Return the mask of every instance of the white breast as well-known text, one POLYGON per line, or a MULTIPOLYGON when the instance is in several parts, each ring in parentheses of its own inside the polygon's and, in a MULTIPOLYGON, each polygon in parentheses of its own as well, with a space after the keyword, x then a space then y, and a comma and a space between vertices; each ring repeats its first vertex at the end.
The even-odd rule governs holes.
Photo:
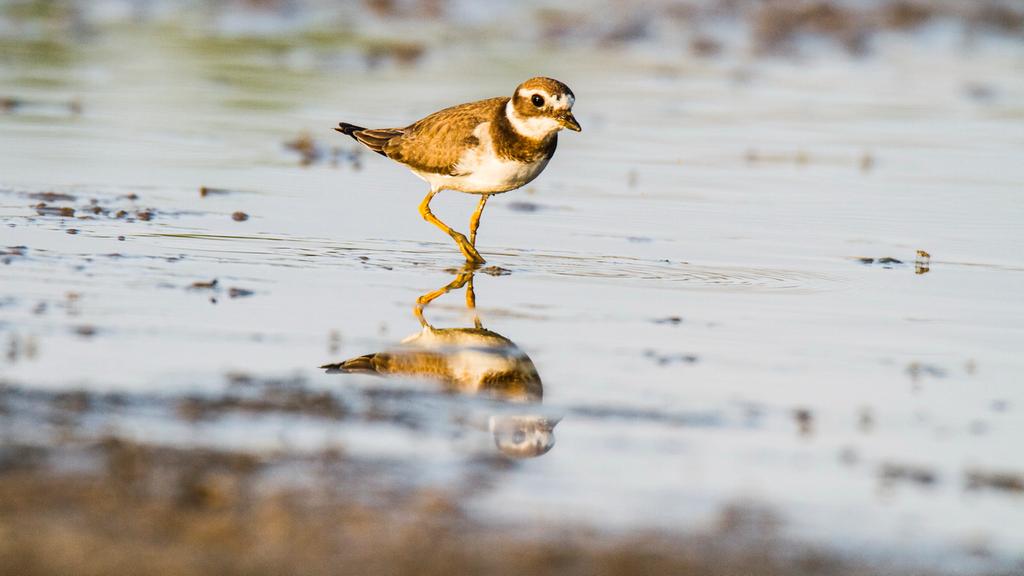
POLYGON ((456 166, 456 175, 446 175, 417 172, 418 176, 430 183, 432 187, 456 190, 469 193, 497 193, 509 191, 521 187, 536 178, 545 168, 549 159, 543 156, 533 162, 520 162, 500 158, 494 150, 490 132, 490 121, 479 125, 473 133, 479 143, 476 147, 466 149, 456 166))

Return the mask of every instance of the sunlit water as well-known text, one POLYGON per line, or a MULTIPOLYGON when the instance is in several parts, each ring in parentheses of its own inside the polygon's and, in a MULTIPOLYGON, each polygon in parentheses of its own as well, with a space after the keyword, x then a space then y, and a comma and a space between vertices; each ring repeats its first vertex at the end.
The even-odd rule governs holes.
MULTIPOLYGON (((335 443, 351 454, 412 464, 419 482, 468 487, 477 457, 494 451, 481 417, 503 407, 438 393, 427 383, 324 373, 317 366, 384 349, 421 330, 412 308, 418 296, 452 282, 461 259, 453 245, 415 212, 425 185, 399 166, 372 154, 305 166, 282 144, 306 130, 322 145, 356 149, 331 129, 339 119, 372 126, 401 125, 450 103, 509 93, 522 78, 541 73, 562 79, 575 90, 582 134, 565 133, 546 173, 526 188, 490 201, 477 245, 489 261, 512 274, 474 276, 481 324, 511 340, 533 360, 545 388, 541 410, 560 421, 550 453, 503 468, 469 496, 471 510, 501 522, 579 522, 604 529, 700 527, 714 520, 721 505, 739 501, 766 505, 780 515, 787 535, 853 552, 964 567, 1019 561, 1024 544, 1024 503, 1020 491, 968 489, 970 472, 1024 474, 1021 372, 1024 368, 1024 207, 1019 194, 1024 175, 1024 56, 1018 44, 998 43, 961 51, 944 44, 927 53, 894 39, 863 61, 835 54, 806 61, 697 60, 644 54, 490 50, 429 55, 419 67, 366 70, 360 61, 254 48, 231 49, 179 36, 127 29, 62 49, 23 45, 1 61, 0 92, 27 104, 0 116, 0 246, 26 246, 0 266, 0 338, 18 352, 0 362, 1 382, 33 389, 119 390, 143 395, 217 391, 228 372, 294 376, 357 404, 365 390, 395 390, 380 402, 434 424, 420 426, 242 417, 197 425, 150 413, 113 419, 123 432, 148 441, 302 450, 335 443), (76 217, 37 214, 30 193, 72 193, 76 217), (910 481, 890 471, 906 466, 927 470, 932 481, 910 481), (972 99, 966 87, 981 84, 992 94, 972 99), (927 267, 914 265, 917 249, 932 253, 927 267), (900 259, 900 264, 861 263, 859 257, 900 259), (91 198, 108 213, 87 219, 91 198), (200 197, 201 185, 230 191, 200 197), (216 290, 189 288, 216 277, 216 290), (232 299, 230 287, 253 292, 232 299), (152 220, 132 218, 149 208, 152 220)), ((473 326, 460 291, 429 305, 424 314, 438 327, 473 326)), ((433 204, 440 217, 463 231, 475 199, 447 191, 433 204)))

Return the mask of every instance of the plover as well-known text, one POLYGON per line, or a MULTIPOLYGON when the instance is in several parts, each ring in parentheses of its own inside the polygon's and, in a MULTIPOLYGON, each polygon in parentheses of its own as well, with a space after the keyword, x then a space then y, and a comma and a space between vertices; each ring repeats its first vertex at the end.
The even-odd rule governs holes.
POLYGON ((341 121, 336 130, 352 137, 375 152, 407 166, 430 186, 429 192, 419 206, 420 215, 452 237, 469 263, 480 264, 485 261, 475 247, 476 234, 483 210, 490 196, 519 188, 535 179, 544 169, 556 149, 558 132, 565 128, 579 132, 581 128, 572 113, 575 97, 567 85, 551 78, 536 77, 519 84, 511 98, 499 97, 462 104, 441 110, 403 128, 368 129, 341 121), (448 226, 430 211, 430 202, 437 193, 445 189, 480 195, 479 203, 470 220, 469 238, 448 226))
MULTIPOLYGON (((423 317, 423 308, 436 298, 453 290, 466 286, 466 306, 475 312, 475 296, 472 286, 473 270, 471 266, 465 269, 448 285, 420 297, 414 310, 422 329, 403 340, 400 345, 391 349, 321 366, 329 372, 358 373, 419 378, 436 382, 445 392, 484 396, 510 405, 535 406, 542 402, 543 388, 537 369, 528 355, 509 339, 483 327, 478 317, 474 315, 474 328, 435 328, 423 317)), ((553 431, 559 420, 535 413, 535 409, 511 412, 503 410, 488 416, 486 425, 493 437, 496 447, 504 454, 515 457, 534 457, 547 453, 555 443, 553 431)))

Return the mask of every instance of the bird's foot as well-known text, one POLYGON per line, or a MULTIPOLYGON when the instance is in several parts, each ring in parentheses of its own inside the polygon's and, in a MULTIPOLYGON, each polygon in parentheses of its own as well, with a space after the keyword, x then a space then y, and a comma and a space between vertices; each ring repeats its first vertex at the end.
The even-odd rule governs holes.
POLYGON ((465 257, 468 265, 478 266, 484 264, 486 261, 463 234, 453 231, 451 235, 457 244, 460 250, 465 257))

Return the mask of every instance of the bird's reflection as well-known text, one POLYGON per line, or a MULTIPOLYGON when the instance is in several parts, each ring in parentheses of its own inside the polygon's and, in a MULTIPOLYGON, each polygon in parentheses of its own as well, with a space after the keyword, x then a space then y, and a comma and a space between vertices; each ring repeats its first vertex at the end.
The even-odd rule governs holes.
MULTIPOLYGON (((422 330, 409 336, 393 349, 361 356, 338 363, 322 366, 330 371, 346 373, 366 373, 388 376, 416 377, 436 382, 447 392, 485 396, 503 403, 537 407, 542 402, 543 390, 541 379, 531 359, 511 340, 483 327, 476 310, 473 283, 474 269, 467 267, 460 271, 452 282, 443 287, 420 296, 413 308, 422 330), (424 318, 424 308, 440 296, 463 287, 466 291, 466 306, 473 314, 474 327, 456 328, 435 328, 424 318)), ((559 420, 528 412, 507 413, 503 410, 488 417, 488 426, 497 448, 506 455, 514 457, 535 457, 545 454, 553 447, 555 440, 553 430, 559 420)))

